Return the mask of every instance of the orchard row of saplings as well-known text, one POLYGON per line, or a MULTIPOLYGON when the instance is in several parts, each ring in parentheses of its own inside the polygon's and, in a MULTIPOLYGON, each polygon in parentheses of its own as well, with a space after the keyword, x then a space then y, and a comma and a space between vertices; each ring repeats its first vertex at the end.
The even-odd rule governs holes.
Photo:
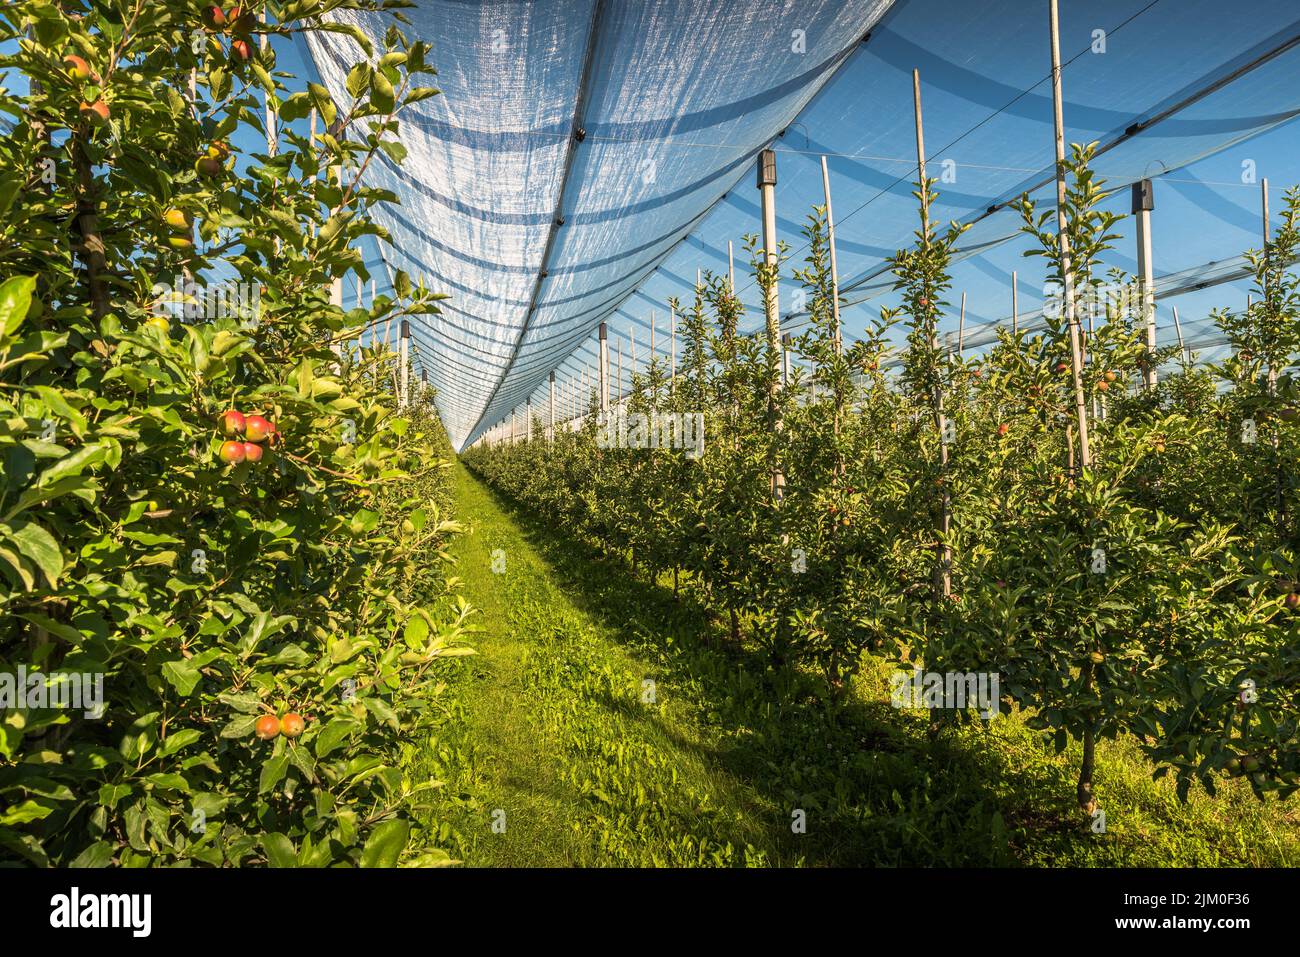
MULTIPOLYGON (((17 122, 0 136, 0 482, 0 668, 103 676, 103 713, 23 706, 0 720, 0 856, 40 866, 250 865, 306 866, 446 863, 421 810, 436 784, 404 776, 402 748, 431 724, 442 658, 461 653, 466 609, 451 593, 442 546, 455 529, 447 514, 447 437, 422 403, 399 407, 389 388, 392 354, 352 348, 369 326, 434 311, 436 297, 398 273, 393 294, 351 311, 330 303, 330 284, 364 268, 357 248, 383 235, 370 210, 389 195, 368 185, 362 172, 381 148, 398 155, 399 111, 437 91, 419 86, 428 47, 391 30, 376 44, 354 31, 365 58, 350 73, 344 102, 314 84, 297 93, 258 36, 320 30, 329 0, 206 11, 189 0, 117 5, 12 0, 0 6, 0 73, 30 80, 0 87, 0 112, 17 122), (258 319, 160 316, 154 280, 182 274, 195 279, 231 273, 261 293, 258 319), (237 157, 231 143, 262 141, 269 103, 275 147, 237 157), (303 121, 314 108, 326 133, 303 121)), ((380 13, 381 0, 360 0, 356 10, 380 13)))
MULTIPOLYGON (((1059 749, 1079 746, 1078 804, 1091 815, 1099 804, 1093 781, 1097 740, 1132 734, 1184 799, 1194 781, 1213 793, 1220 775, 1245 776, 1257 794, 1291 796, 1300 785, 1297 532, 1300 443, 1293 359, 1300 346, 1300 301, 1293 272, 1300 196, 1293 189, 1267 249, 1250 253, 1256 284, 1248 309, 1213 313, 1233 353, 1217 366, 1179 362, 1180 349, 1148 351, 1140 299, 1114 300, 1092 334, 1080 334, 1082 409, 1076 401, 1068 310, 1047 316, 1043 332, 1000 330, 999 341, 980 356, 953 356, 938 347, 937 321, 948 304, 950 254, 963 229, 930 224, 933 183, 918 184, 922 224, 916 245, 893 258, 899 306, 884 308, 847 348, 836 330, 823 210, 810 215, 805 262, 788 276, 806 288, 810 326, 791 343, 799 361, 787 388, 781 388, 779 358, 766 337, 737 334, 744 310, 724 279, 708 276, 680 315, 685 357, 675 370, 656 362, 635 377, 629 410, 704 411, 708 450, 699 462, 671 449, 597 448, 595 396, 583 429, 546 438, 537 421, 526 444, 477 444, 465 460, 492 484, 657 579, 664 574, 718 618, 730 640, 764 648, 773 669, 820 673, 833 695, 844 695, 866 652, 938 672, 998 672, 1004 709, 1018 707, 1059 749)), ((1075 289, 1127 280, 1103 264, 1119 217, 1100 208, 1103 188, 1088 169, 1093 148, 1076 146, 1067 162, 1066 220, 1075 289)), ((1021 203, 1025 233, 1060 289, 1062 260, 1054 216, 1021 203)), ((931 731, 977 717, 960 709, 933 709, 931 731)), ((753 254, 757 282, 764 296, 781 269, 753 254)))

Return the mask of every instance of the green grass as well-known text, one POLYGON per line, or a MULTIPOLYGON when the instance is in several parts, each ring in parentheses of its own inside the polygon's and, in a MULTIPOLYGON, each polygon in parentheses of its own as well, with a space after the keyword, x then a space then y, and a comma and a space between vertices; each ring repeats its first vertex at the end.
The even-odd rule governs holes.
POLYGON ((870 659, 844 703, 830 703, 809 676, 772 674, 749 649, 729 646, 704 612, 659 584, 635 579, 624 565, 547 529, 543 520, 505 504, 457 463, 455 477, 457 517, 470 528, 452 547, 467 599, 478 609, 477 656, 453 662, 438 731, 413 749, 410 773, 446 782, 428 822, 455 856, 474 866, 911 865, 1077 865, 1128 866, 1295 865, 1300 862, 1300 802, 1258 802, 1242 782, 1224 781, 1216 799, 1198 793, 1182 805, 1168 780, 1152 781, 1150 767, 1134 742, 1101 744, 1096 784, 1107 818, 1106 834, 1092 834, 1072 803, 1077 752, 1056 755, 1016 714, 928 738, 924 716, 890 707, 887 681, 894 664, 870 659), (495 548, 505 557, 505 574, 491 571, 495 548), (807 823, 805 834, 791 831, 797 811, 807 823), (493 831, 497 811, 504 811, 504 832, 493 831))

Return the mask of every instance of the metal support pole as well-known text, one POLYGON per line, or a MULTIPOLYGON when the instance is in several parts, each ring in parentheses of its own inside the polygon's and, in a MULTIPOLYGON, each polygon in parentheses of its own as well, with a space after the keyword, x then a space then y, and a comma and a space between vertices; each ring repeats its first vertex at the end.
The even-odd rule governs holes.
POLYGON ((757 174, 757 184, 761 198, 762 232, 765 262, 773 272, 772 281, 766 295, 765 308, 768 344, 773 353, 780 348, 779 292, 775 275, 778 254, 777 248, 775 200, 776 172, 776 153, 771 150, 764 150, 760 153, 757 174))
MULTIPOLYGON (((1139 295, 1140 308, 1145 322, 1147 351, 1150 356, 1154 356, 1156 344, 1155 288, 1154 281, 1151 230, 1151 213, 1154 208, 1153 184, 1149 178, 1133 183, 1131 211, 1136 219, 1137 227, 1136 231, 1139 295)), ((1158 375, 1154 361, 1150 361, 1144 373, 1144 381, 1147 389, 1153 389, 1157 387, 1158 375)))
POLYGON ((408 361, 410 344, 410 331, 409 320, 403 319, 401 323, 401 336, 399 342, 399 374, 400 378, 399 397, 399 408, 405 408, 409 399, 409 365, 408 361))
POLYGON ((600 410, 602 414, 607 413, 609 406, 609 356, 606 323, 602 322, 599 327, 599 376, 600 380, 599 389, 599 398, 600 410))
POLYGON ((675 307, 670 310, 670 395, 675 395, 676 361, 675 307))
MULTIPOLYGON (((271 93, 265 93, 265 125, 267 136, 267 147, 268 155, 272 157, 276 156, 278 152, 278 113, 271 93)), ((260 54, 265 59, 269 43, 268 33, 263 31, 259 41, 260 54)), ((267 22, 264 15, 262 19, 264 26, 267 22)))
MULTIPOLYGON (((1263 296, 1262 305, 1267 311, 1270 286, 1268 265, 1267 260, 1270 244, 1269 211, 1269 183, 1267 178, 1261 178, 1261 204, 1262 252, 1264 257, 1265 265, 1261 290, 1263 296)), ((1270 396, 1275 391, 1278 374, 1277 370, 1271 363, 1268 372, 1268 385, 1270 396)), ((1277 445, 1277 437, 1275 432, 1273 444, 1277 445)))
MULTIPOLYGON (((735 296, 736 292, 733 242, 728 240, 728 265, 729 287, 731 295, 735 296)), ((699 272, 697 269, 697 286, 699 283, 699 272)))
POLYGON ((1185 345, 1177 306, 1173 306, 1172 311, 1180 353, 1185 355, 1186 361, 1190 362, 1190 350, 1185 350, 1185 345))
POLYGON ((792 345, 792 337, 788 332, 782 335, 782 388, 789 388, 791 373, 791 358, 790 354, 792 345))
POLYGON ((552 370, 549 375, 549 415, 548 442, 553 442, 555 434, 555 413, 556 397, 555 374, 552 370))
POLYGON ((1263 250, 1266 255, 1270 242, 1270 232, 1269 221, 1270 217, 1269 204, 1269 182, 1267 178, 1261 179, 1261 202, 1263 250))
MULTIPOLYGON (((773 150, 765 149, 759 153, 757 168, 757 187, 760 191, 764 258, 769 275, 768 287, 765 291, 766 334, 769 362, 778 357, 781 344, 779 312, 779 293, 777 280, 778 258, 776 229, 775 188, 777 180, 776 155, 773 150)), ((777 407, 775 391, 779 386, 778 381, 772 381, 768 398, 769 415, 773 432, 780 432, 783 426, 777 407)), ((780 502, 784 495, 784 475, 774 461, 772 470, 771 489, 775 501, 780 502)), ((769 377, 777 371, 769 366, 769 377)))
POLYGON ((1013 337, 1018 334, 1018 272, 1013 270, 1012 297, 1012 327, 1013 337))
POLYGON ((966 311, 966 305, 967 293, 963 291, 961 298, 957 347, 958 356, 960 357, 964 349, 964 331, 966 311))

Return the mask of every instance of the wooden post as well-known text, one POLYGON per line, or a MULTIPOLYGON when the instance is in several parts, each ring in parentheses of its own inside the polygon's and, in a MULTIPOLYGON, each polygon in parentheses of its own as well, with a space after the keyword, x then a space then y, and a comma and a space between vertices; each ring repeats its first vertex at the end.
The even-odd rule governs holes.
POLYGON ((549 412, 548 443, 553 443, 555 432, 555 412, 556 398, 555 375, 553 370, 549 375, 549 412))
MULTIPOLYGON (((1074 397, 1079 446, 1079 467, 1085 470, 1091 468, 1091 452, 1089 440, 1089 425, 1084 392, 1080 327, 1074 300, 1074 282, 1065 208, 1067 192, 1064 167, 1065 153, 1062 94, 1062 70, 1060 57, 1058 0, 1049 0, 1049 25, 1053 92, 1057 198, 1056 211, 1065 313, 1069 329, 1074 397)), ((1090 816, 1096 807, 1092 781, 1095 762, 1095 735, 1090 726, 1085 730, 1082 743, 1083 753, 1076 793, 1080 809, 1090 816)), ((1082 667, 1083 694, 1090 695, 1093 687, 1093 665, 1089 660, 1082 667)))
MULTIPOLYGON (((1131 210, 1136 219, 1136 228, 1139 301, 1145 323, 1146 343, 1149 355, 1154 355, 1156 346, 1155 288, 1154 284, 1151 227, 1151 213, 1154 208, 1153 185, 1151 179, 1144 179, 1133 184, 1131 210)), ((1149 390, 1156 388, 1159 376, 1152 360, 1144 373, 1145 386, 1149 390)))
POLYGON ((842 338, 840 322, 840 308, 838 292, 838 275, 835 230, 827 158, 823 155, 821 159, 821 166, 826 213, 833 303, 832 305, 834 340, 836 355, 842 354, 842 338))
POLYGON ((609 357, 606 322, 602 322, 599 327, 599 401, 601 414, 607 413, 609 406, 609 357))
POLYGON ((399 408, 405 408, 409 400, 409 365, 410 331, 409 320, 403 319, 401 323, 401 335, 399 343, 399 408))
MULTIPOLYGON (((733 242, 728 240, 728 269, 730 293, 734 297, 736 293, 734 262, 733 242)), ((697 270, 697 287, 700 282, 699 270, 697 270)))
MULTIPOLYGON (((923 243, 927 249, 930 245, 930 227, 928 211, 928 189, 919 70, 913 69, 914 117, 918 172, 921 199, 923 243)), ((952 550, 948 540, 951 521, 951 504, 949 487, 944 480, 941 492, 942 503, 940 522, 940 562, 936 577, 942 597, 946 599, 951 593, 952 550)), ((940 437, 939 449, 941 473, 945 478, 948 470, 948 455, 947 442, 943 439, 947 433, 947 422, 943 407, 942 384, 935 383, 933 401, 935 421, 940 437)), ((937 353, 936 331, 931 330, 930 348, 937 353)))
POLYGON ((1058 0, 1049 0, 1049 10, 1056 167, 1058 240, 1062 272, 1064 304, 1069 331, 1072 362, 1072 375, 1080 455, 1079 460, 1080 469, 1091 468, 1091 452, 1089 438, 1089 427, 1083 381, 1081 335, 1075 300, 1074 281, 1065 207, 1067 194, 1064 166, 1065 150, 1062 99, 1062 71, 1060 57, 1058 0))

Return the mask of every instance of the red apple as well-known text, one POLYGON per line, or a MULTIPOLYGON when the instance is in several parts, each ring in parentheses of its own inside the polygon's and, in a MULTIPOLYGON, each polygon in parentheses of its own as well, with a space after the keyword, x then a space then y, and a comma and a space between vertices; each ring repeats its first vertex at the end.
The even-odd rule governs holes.
POLYGON ((226 18, 232 32, 241 35, 248 35, 255 29, 257 22, 255 15, 237 6, 230 9, 227 13, 226 18))
POLYGON ((305 721, 298 713, 290 712, 285 714, 281 720, 281 731, 287 738, 295 738, 300 735, 305 728, 305 721))
POLYGON ((243 414, 233 409, 225 412, 219 418, 219 426, 223 434, 232 437, 242 432, 245 427, 245 418, 243 414))
POLYGON ((237 39, 231 43, 231 51, 232 59, 239 63, 247 63, 252 57, 252 49, 248 42, 242 39, 237 39))
POLYGON ((1299 594, 1293 592, 1284 597, 1284 606, 1289 610, 1294 610, 1300 607, 1300 594, 1299 594))
POLYGON ((245 434, 247 439, 252 442, 260 442, 276 431, 273 424, 260 415, 247 416, 245 427, 245 434))
POLYGON ((255 727, 255 734, 259 739, 266 740, 273 738, 279 734, 281 729, 281 722, 276 716, 269 714, 265 714, 258 718, 255 727))
POLYGON ((221 459, 225 462, 232 464, 237 464, 244 461, 246 455, 244 443, 233 441, 227 441, 222 443, 219 453, 221 459))
POLYGON ((1062 361, 1057 364, 1055 368, 1057 373, 1063 373, 1069 370, 1069 366, 1067 363, 1062 361))
POLYGON ((86 60, 80 56, 74 55, 68 55, 63 58, 63 62, 70 77, 75 81, 79 82, 89 80, 94 74, 86 60))
POLYGON ((101 98, 92 104, 83 101, 79 106, 80 117, 90 125, 96 127, 103 127, 109 122, 110 110, 106 102, 101 98))
POLYGON ((251 463, 257 463, 261 461, 263 457, 263 447, 251 442, 245 442, 243 445, 245 460, 251 463))
POLYGON ((216 6, 210 6, 203 11, 202 16, 202 21, 205 27, 214 31, 224 31, 227 25, 226 15, 220 7, 216 6))
POLYGON ((1008 435, 1009 428, 1008 424, 1004 423, 1000 423, 997 428, 997 433, 999 437, 1008 435))

